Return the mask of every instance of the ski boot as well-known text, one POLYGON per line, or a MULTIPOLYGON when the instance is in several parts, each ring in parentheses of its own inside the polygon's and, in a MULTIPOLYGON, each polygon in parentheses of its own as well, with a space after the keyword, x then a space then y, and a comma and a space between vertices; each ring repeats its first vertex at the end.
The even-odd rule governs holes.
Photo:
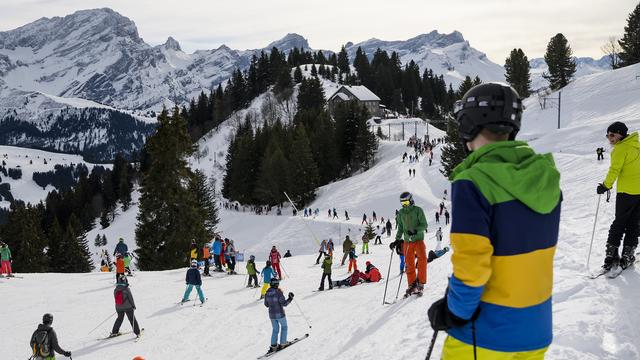
POLYGON ((414 291, 415 287, 417 286, 417 282, 414 282, 408 287, 404 295, 404 298, 406 298, 410 296, 414 291))
POLYGON ((279 350, 281 350, 285 348, 290 345, 290 342, 286 342, 282 344, 279 344, 277 348, 279 350))
POLYGON ((319 287, 318 290, 319 291, 324 291, 324 288, 323 287, 319 287))
POLYGON ((603 271, 608 271, 617 266, 619 262, 618 247, 611 245, 607 245, 606 250, 605 258, 604 260, 604 264, 602 267, 603 271))
POLYGON ((278 349, 278 345, 271 345, 268 350, 267 353, 272 353, 277 351, 278 349))
POLYGON ((421 296, 423 295, 424 285, 419 283, 416 283, 411 294, 414 295, 421 296))
POLYGON ((619 261, 619 264, 622 269, 625 269, 634 264, 636 259, 635 258, 635 248, 630 246, 624 246, 623 248, 621 257, 619 261))

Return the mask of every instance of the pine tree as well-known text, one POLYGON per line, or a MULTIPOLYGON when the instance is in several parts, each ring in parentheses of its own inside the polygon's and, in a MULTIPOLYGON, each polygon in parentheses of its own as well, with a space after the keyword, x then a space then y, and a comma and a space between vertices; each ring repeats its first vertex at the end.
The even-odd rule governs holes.
POLYGON ((204 228, 206 231, 205 238, 208 239, 212 238, 215 234, 217 225, 219 221, 218 211, 215 199, 215 195, 213 189, 207 180, 206 175, 200 170, 196 170, 193 175, 191 183, 191 190, 194 195, 204 223, 204 228))
POLYGON ((619 55, 620 59, 620 67, 632 65, 640 62, 640 2, 636 7, 633 12, 629 14, 625 28, 625 32, 621 40, 619 40, 619 44, 622 49, 619 55))
POLYGON ((523 98, 529 97, 531 90, 530 68, 528 58, 520 48, 511 50, 510 56, 505 60, 505 70, 506 72, 505 77, 507 81, 518 93, 523 98))
POLYGON ((348 56, 348 55, 344 46, 342 46, 337 58, 337 66, 341 73, 345 73, 346 74, 350 73, 350 65, 349 67, 350 62, 348 56))
POLYGON ((274 87, 274 90, 276 94, 281 94, 288 90, 292 90, 293 84, 289 68, 283 68, 280 72, 276 83, 274 87))
POLYGON ((8 244, 12 252, 13 270, 17 272, 43 272, 48 271, 48 259, 44 254, 47 243, 45 235, 41 227, 41 221, 44 211, 43 205, 34 206, 26 205, 20 201, 16 201, 11 204, 7 219, 7 223, 0 227, 0 239, 8 244))
POLYGON ((57 260, 58 264, 58 271, 66 273, 79 272, 90 272, 93 268, 93 262, 88 247, 88 242, 86 237, 86 233, 76 215, 71 215, 67 227, 62 236, 61 246, 63 251, 57 260))
POLYGON ((290 161, 292 179, 290 196, 297 206, 304 206, 313 200, 316 196, 315 192, 319 182, 319 176, 317 166, 313 158, 311 148, 304 125, 301 124, 296 127, 295 132, 294 140, 292 145, 290 161))
POLYGON ((103 230, 110 226, 110 221, 108 213, 109 212, 105 209, 102 213, 100 219, 100 224, 103 230))
POLYGON ((460 85, 457 92, 457 98, 460 99, 464 96, 464 94, 468 91, 474 86, 474 82, 471 78, 470 76, 466 76, 465 79, 460 85))
POLYGON ((290 191, 290 170, 289 162, 286 158, 276 137, 271 139, 266 152, 263 158, 255 188, 255 197, 260 203, 272 206, 282 203, 285 200, 284 191, 290 191))
POLYGON ((299 66, 296 66, 295 70, 294 71, 294 82, 297 84, 302 82, 303 76, 302 72, 299 66))
POLYGON ((355 123, 356 121, 357 130, 356 145, 354 151, 354 157, 352 160, 352 169, 355 170, 361 169, 368 170, 371 166, 373 164, 378 145, 378 141, 374 134, 370 130, 367 124, 367 120, 371 117, 365 106, 359 106, 359 109, 355 112, 356 116, 355 123))
POLYGON ((576 65, 575 61, 572 57, 572 51, 567 40, 563 34, 559 33, 553 37, 548 44, 544 58, 548 66, 548 73, 544 73, 543 77, 549 81, 551 89, 556 90, 566 86, 572 78, 576 70, 576 65))
POLYGON ((94 240, 94 245, 95 247, 99 247, 102 246, 102 239, 100 235, 101 234, 97 234, 95 239, 94 240))
POLYGON ((106 235, 103 234, 102 237, 101 246, 106 246, 108 243, 106 235))
POLYGON ((311 69, 311 76, 312 76, 316 78, 318 77, 318 72, 316 68, 315 64, 312 64, 311 69))
POLYGON ((465 144, 459 139, 458 122, 453 117, 449 116, 447 120, 447 132, 445 138, 445 144, 442 149, 441 162, 443 167, 440 171, 445 177, 449 177, 455 167, 459 164, 466 158, 467 154, 464 148, 465 144))
POLYGON ((324 95, 324 91, 320 82, 316 77, 308 79, 303 79, 301 83, 297 99, 298 105, 298 110, 322 109, 326 102, 324 95))
POLYGON ((368 222, 366 226, 364 232, 364 236, 366 236, 369 240, 373 240, 375 237, 375 231, 371 222, 368 222))

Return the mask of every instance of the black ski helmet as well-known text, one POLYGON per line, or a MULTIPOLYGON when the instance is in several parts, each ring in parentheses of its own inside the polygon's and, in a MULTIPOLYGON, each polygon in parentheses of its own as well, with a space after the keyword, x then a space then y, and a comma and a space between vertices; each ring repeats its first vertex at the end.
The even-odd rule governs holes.
POLYGON ((497 133, 505 133, 509 134, 509 139, 514 140, 516 135, 520 129, 523 109, 521 98, 513 88, 507 85, 499 83, 487 83, 476 85, 466 92, 461 100, 456 102, 454 106, 454 114, 458 123, 459 135, 461 139, 466 142, 473 140, 483 127, 491 131, 497 133))
POLYGON ((45 313, 47 314, 44 314, 42 320, 43 324, 47 325, 51 325, 53 321, 53 315, 49 313, 45 313))
POLYGON ((271 279, 269 283, 271 287, 276 288, 279 286, 279 282, 278 278, 275 277, 271 278, 271 279))
POLYGON ((411 205, 415 204, 411 193, 409 192, 402 192, 400 196, 400 202, 407 201, 409 201, 411 205))

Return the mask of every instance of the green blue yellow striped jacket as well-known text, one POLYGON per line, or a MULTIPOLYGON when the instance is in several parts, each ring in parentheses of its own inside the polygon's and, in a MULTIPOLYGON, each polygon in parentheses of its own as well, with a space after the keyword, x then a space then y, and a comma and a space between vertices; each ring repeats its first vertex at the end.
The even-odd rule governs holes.
MULTIPOLYGON (((504 141, 486 145, 470 154, 452 173, 452 219, 451 232, 453 275, 449 280, 448 309, 458 317, 469 320, 479 307, 478 317, 475 321, 477 345, 494 351, 513 352, 528 351, 548 347, 552 341, 552 307, 553 261, 559 230, 561 195, 559 184, 560 175, 550 154, 536 154, 526 143, 518 141, 504 141)), ((462 327, 450 329, 449 335, 467 344, 472 344, 471 322, 462 327)))

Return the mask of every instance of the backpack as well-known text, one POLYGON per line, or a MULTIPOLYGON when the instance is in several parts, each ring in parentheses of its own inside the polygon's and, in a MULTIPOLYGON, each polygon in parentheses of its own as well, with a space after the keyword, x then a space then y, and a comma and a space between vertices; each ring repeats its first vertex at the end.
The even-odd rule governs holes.
POLYGON ((49 339, 49 330, 36 330, 32 337, 31 345, 33 352, 33 356, 47 357, 51 356, 51 349, 49 348, 50 344, 49 339))
POLYGON ((123 292, 124 291, 120 290, 116 292, 115 297, 115 304, 118 305, 122 305, 123 303, 123 292))

